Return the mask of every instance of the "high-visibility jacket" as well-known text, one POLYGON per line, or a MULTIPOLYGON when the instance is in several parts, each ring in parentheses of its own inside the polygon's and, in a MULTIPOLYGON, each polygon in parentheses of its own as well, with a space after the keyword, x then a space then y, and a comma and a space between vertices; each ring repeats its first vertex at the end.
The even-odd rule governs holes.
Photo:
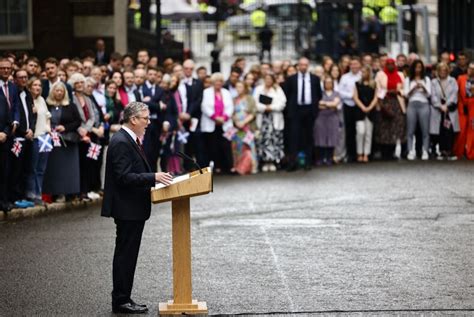
POLYGON ((379 13, 379 17, 382 23, 386 24, 395 23, 397 22, 398 16, 398 10, 390 6, 386 6, 388 7, 384 7, 379 13))
POLYGON ((250 16, 251 23, 254 28, 260 28, 265 26, 266 22, 266 13, 262 10, 258 9, 254 11, 253 11, 250 16))

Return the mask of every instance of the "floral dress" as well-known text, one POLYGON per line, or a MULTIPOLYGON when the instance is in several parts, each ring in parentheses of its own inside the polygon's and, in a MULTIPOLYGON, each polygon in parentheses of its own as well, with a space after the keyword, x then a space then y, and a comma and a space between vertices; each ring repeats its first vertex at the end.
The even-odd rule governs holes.
MULTIPOLYGON (((237 129, 232 139, 232 150, 234 163, 234 167, 239 174, 243 174, 256 173, 258 166, 257 153, 254 134, 255 128, 253 122, 249 123, 241 129, 237 129)), ((247 96, 247 98, 236 98, 234 108, 234 115, 233 117, 235 122, 239 122, 245 120, 248 115, 254 115, 255 117, 256 111, 255 104, 251 96, 247 96)))

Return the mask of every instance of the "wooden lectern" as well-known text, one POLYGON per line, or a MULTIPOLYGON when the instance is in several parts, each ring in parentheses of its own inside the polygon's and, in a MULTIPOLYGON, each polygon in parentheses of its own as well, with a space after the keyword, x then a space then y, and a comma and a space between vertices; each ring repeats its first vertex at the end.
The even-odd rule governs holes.
POLYGON ((207 314, 208 311, 206 302, 200 302, 192 299, 191 266, 191 246, 190 223, 190 197, 208 194, 213 189, 212 170, 208 167, 174 179, 173 184, 168 186, 158 185, 151 190, 151 199, 153 203, 172 202, 172 237, 173 259, 173 289, 174 299, 167 302, 159 304, 159 315, 186 314, 207 314))

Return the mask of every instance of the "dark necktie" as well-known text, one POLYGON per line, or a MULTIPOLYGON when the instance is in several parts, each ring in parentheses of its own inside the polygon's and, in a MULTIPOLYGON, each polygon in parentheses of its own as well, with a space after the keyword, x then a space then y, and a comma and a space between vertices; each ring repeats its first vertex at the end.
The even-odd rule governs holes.
POLYGON ((11 102, 9 97, 9 93, 8 84, 6 81, 4 84, 4 93, 9 107, 11 110, 11 102))
POLYGON ((306 73, 302 74, 302 91, 301 104, 304 105, 306 104, 305 97, 305 78, 306 74, 304 74, 306 73))
POLYGON ((137 136, 136 141, 136 142, 139 148, 141 153, 144 155, 145 155, 144 149, 142 144, 139 138, 137 136))

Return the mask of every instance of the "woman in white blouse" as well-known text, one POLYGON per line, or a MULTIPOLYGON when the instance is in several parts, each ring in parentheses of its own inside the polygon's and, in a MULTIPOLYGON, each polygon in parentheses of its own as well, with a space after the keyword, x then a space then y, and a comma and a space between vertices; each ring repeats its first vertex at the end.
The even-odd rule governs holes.
POLYGON ((215 73, 211 76, 212 86, 204 90, 203 95, 203 100, 201 106, 202 113, 201 120, 201 130, 206 150, 208 154, 207 162, 213 161, 216 167, 215 171, 218 173, 222 171, 227 172, 234 172, 230 139, 232 139, 234 130, 232 119, 234 108, 232 97, 228 89, 223 88, 224 78, 221 73, 215 73))
POLYGON ((36 116, 36 121, 32 154, 32 169, 27 182, 26 195, 28 199, 39 205, 43 205, 42 196, 42 187, 43 179, 46 168, 49 155, 40 138, 45 138, 51 131, 51 126, 50 122, 51 114, 44 99, 41 95, 42 89, 40 78, 32 77, 28 83, 28 88, 32 95, 34 102, 33 112, 36 116))
MULTIPOLYGON (((408 99, 407 116, 407 135, 408 159, 413 161, 416 157, 416 153, 413 147, 413 140, 417 123, 419 122, 422 132, 422 141, 423 145, 422 160, 428 160, 429 156, 428 152, 430 143, 429 131, 430 115, 430 109, 431 81, 425 74, 425 68, 423 62, 420 60, 415 60, 410 67, 410 76, 404 81, 404 96, 408 99)), ((417 142, 421 142, 421 140, 416 140, 417 142)))
POLYGON ((255 88, 254 94, 257 107, 257 120, 256 118, 257 127, 260 131, 260 136, 258 140, 258 154, 259 158, 262 162, 262 172, 276 171, 276 164, 279 164, 284 155, 284 138, 283 134, 284 126, 284 120, 283 111, 286 105, 286 97, 282 89, 276 82, 275 78, 272 74, 268 74, 263 77, 264 83, 255 88))

